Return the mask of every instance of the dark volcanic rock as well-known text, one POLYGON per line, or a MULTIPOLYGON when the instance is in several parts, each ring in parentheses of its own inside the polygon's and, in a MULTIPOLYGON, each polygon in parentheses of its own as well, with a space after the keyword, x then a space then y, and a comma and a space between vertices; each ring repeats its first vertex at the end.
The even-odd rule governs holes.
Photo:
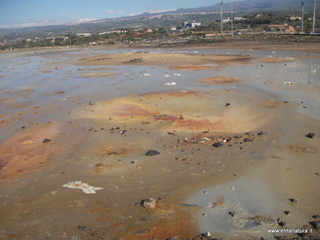
POLYGON ((45 143, 52 141, 51 140, 47 138, 44 138, 42 142, 45 143))
POLYGON ((246 144, 246 142, 253 142, 253 140, 248 138, 246 138, 243 140, 246 144))
POLYGON ((160 152, 156 150, 149 150, 144 154, 147 156, 153 156, 160 155, 160 152))
POLYGON ((291 212, 292 211, 284 211, 284 214, 289 215, 291 212))
POLYGON ((282 220, 278 219, 277 218, 277 222, 280 227, 284 227, 286 225, 282 220))
POLYGON ((219 142, 214 143, 212 146, 218 148, 223 147, 223 144, 219 142))
POLYGON ((315 133, 307 133, 309 134, 305 135, 306 137, 310 138, 314 138, 315 137, 315 133))
POLYGON ((290 201, 294 203, 297 203, 298 200, 293 198, 289 198, 289 202, 290 201))
POLYGON ((316 221, 309 222, 315 229, 319 230, 320 228, 320 220, 316 220, 316 221))
POLYGON ((232 217, 234 217, 235 216, 235 212, 234 212, 231 211, 227 213, 232 217))

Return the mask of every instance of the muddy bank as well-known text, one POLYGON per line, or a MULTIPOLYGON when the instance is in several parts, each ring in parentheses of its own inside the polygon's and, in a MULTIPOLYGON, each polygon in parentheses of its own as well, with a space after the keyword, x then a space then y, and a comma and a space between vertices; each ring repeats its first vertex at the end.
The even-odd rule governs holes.
POLYGON ((187 53, 131 51, 120 49, 98 53, 94 50, 35 56, 1 58, 1 113, 0 176, 1 222, 0 238, 7 239, 168 239, 175 237, 182 239, 205 239, 205 232, 218 239, 248 239, 256 237, 272 237, 266 229, 304 228, 313 230, 311 237, 320 235, 312 224, 320 210, 318 204, 319 194, 319 136, 318 59, 313 56, 296 56, 267 52, 262 54, 232 53, 225 55, 191 51, 187 53), (96 193, 87 194, 78 187, 82 185, 99 189, 96 193), (75 188, 66 187, 74 182, 75 188))
POLYGON ((121 64, 128 65, 136 65, 134 64, 143 65, 175 65, 178 63, 182 65, 190 65, 217 64, 240 63, 250 63, 251 58, 247 56, 222 55, 214 54, 207 54, 203 55, 195 54, 185 54, 163 53, 155 53, 146 51, 144 52, 132 52, 116 54, 100 55, 80 59, 78 64, 83 65, 117 65, 121 64))

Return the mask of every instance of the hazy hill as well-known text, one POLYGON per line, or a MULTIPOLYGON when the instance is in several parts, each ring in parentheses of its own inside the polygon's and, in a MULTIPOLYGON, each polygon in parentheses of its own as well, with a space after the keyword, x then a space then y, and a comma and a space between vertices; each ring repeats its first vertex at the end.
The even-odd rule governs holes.
MULTIPOLYGON (((208 17, 199 14, 203 12, 210 13, 216 13, 220 12, 220 3, 219 3, 212 6, 186 9, 182 8, 174 11, 152 14, 146 12, 140 15, 127 17, 102 19, 80 24, 70 24, 51 26, 35 27, 16 29, 0 29, 0 42, 6 40, 10 40, 18 38, 26 38, 41 37, 71 34, 79 32, 99 32, 108 31, 116 28, 163 27, 168 28, 175 25, 180 25, 182 21, 191 21, 190 16, 180 14, 193 13, 192 20, 196 19, 197 21, 208 22, 208 17), (163 18, 151 18, 157 15, 163 15, 163 18)), ((301 0, 248 0, 238 1, 234 0, 233 5, 233 9, 239 16, 248 12, 254 12, 258 13, 266 11, 274 11, 293 10, 298 15, 301 11, 301 0)), ((304 0, 305 4, 305 11, 313 9, 313 0, 304 0)), ((231 3, 229 2, 223 4, 223 12, 230 12, 231 8, 231 3)), ((214 21, 212 19, 210 16, 210 21, 214 21)))
MULTIPOLYGON (((233 7, 234 11, 254 11, 259 10, 263 11, 270 10, 301 10, 301 0, 245 0, 243 1, 233 1, 233 7)), ((180 13, 203 12, 216 12, 220 11, 220 3, 219 3, 212 6, 195 8, 190 8, 186 9, 182 8, 175 11, 167 12, 165 13, 180 13)), ((305 9, 313 9, 313 0, 304 0, 305 5, 305 9)), ((224 11, 231 10, 231 2, 227 3, 224 3, 223 6, 224 11)))

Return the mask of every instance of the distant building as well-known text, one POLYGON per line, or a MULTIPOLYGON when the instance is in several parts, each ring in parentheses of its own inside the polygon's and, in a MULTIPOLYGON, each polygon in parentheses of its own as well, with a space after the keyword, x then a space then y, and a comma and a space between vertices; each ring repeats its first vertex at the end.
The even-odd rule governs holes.
POLYGON ((285 32, 292 33, 297 31, 292 26, 285 24, 281 25, 277 25, 273 24, 275 25, 270 25, 265 28, 266 31, 277 32, 285 32))
POLYGON ((246 19, 242 17, 241 17, 234 17, 235 22, 236 21, 241 21, 246 19))
POLYGON ((292 16, 288 19, 292 21, 301 20, 302 18, 298 16, 292 16))
POLYGON ((90 37, 91 35, 91 33, 76 33, 77 36, 90 37))
POLYGON ((102 32, 98 34, 99 36, 109 34, 111 32, 102 32))
POLYGON ((262 18, 266 15, 263 14, 258 14, 253 17, 256 19, 262 18))
POLYGON ((201 23, 197 22, 193 22, 191 23, 187 22, 183 22, 181 25, 182 28, 194 28, 198 26, 201 26, 201 23))
POLYGON ((227 19, 223 19, 223 21, 224 23, 229 22, 233 21, 232 20, 229 16, 227 19))

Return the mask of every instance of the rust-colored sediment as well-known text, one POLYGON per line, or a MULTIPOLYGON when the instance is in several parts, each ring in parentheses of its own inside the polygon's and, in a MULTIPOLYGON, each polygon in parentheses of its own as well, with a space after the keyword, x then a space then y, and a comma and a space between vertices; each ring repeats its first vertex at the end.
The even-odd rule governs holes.
POLYGON ((56 144, 53 144, 55 138, 60 132, 59 124, 55 123, 50 123, 46 124, 41 124, 26 130, 12 137, 0 145, 0 180, 13 180, 24 176, 45 166, 49 162, 50 157, 61 150, 56 144), (50 139, 51 141, 43 144, 44 137, 50 139))
MULTIPOLYGON (((135 124, 140 120, 161 124, 162 130, 176 130, 197 131, 210 130, 218 132, 236 132, 249 131, 253 130, 256 126, 261 125, 264 121, 260 112, 253 107, 248 105, 242 105, 235 108, 225 106, 225 103, 221 103, 218 96, 205 92, 167 92, 165 93, 152 93, 139 96, 128 96, 111 99, 97 103, 84 109, 80 109, 74 112, 73 117, 117 121, 118 123, 124 120, 126 125, 130 123, 135 124), (256 122, 259 118, 259 123, 256 122)), ((226 78, 224 82, 240 82, 241 80, 233 78, 226 78)), ((264 107, 272 108, 274 104, 265 102, 264 107)), ((231 94, 231 92, 226 92, 223 94, 231 94)))
POLYGON ((179 128, 186 129, 192 131, 201 131, 210 129, 212 131, 228 131, 228 125, 226 121, 220 120, 215 121, 211 121, 208 119, 189 119, 185 120, 177 120, 174 124, 174 126, 178 126, 179 128))
POLYGON ((280 106, 281 102, 274 100, 265 100, 261 102, 261 105, 266 108, 274 109, 278 109, 280 106))
POLYGON ((217 76, 215 77, 208 78, 202 79, 200 81, 201 83, 208 84, 213 84, 217 85, 226 84, 232 84, 241 83, 242 81, 241 79, 232 77, 224 76, 217 76))
POLYGON ((180 209, 176 209, 169 207, 164 204, 161 204, 156 207, 156 209, 152 210, 152 217, 158 218, 158 222, 154 225, 150 226, 136 228, 135 230, 130 232, 121 238, 125 240, 138 240, 161 239, 167 239, 171 237, 178 237, 181 239, 190 239, 197 235, 195 227, 191 225, 190 216, 187 212, 180 209), (137 232, 145 229, 149 229, 150 231, 149 233, 137 234, 137 232))

